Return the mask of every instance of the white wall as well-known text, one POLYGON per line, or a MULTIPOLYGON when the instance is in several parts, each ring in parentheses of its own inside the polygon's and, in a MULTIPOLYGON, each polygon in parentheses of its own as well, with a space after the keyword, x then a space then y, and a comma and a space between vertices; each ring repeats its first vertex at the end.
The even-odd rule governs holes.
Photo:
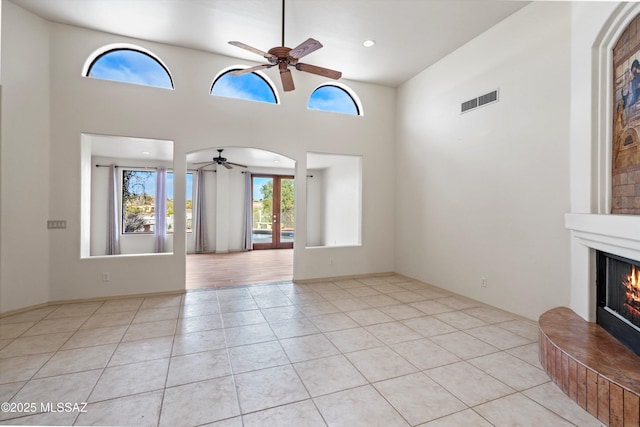
POLYGON ((320 169, 309 170, 306 183, 307 199, 307 233, 306 244, 310 247, 325 246, 325 234, 323 201, 325 192, 324 189, 324 170, 320 169))
POLYGON ((563 225, 563 215, 569 210, 569 140, 570 4, 557 2, 535 2, 508 18, 401 86, 398 93, 398 142, 396 164, 396 271, 533 319, 548 309, 569 303, 569 236, 563 225), (460 115, 460 103, 499 88, 499 102, 460 115), (488 287, 481 288, 481 277, 488 278, 488 287))
MULTIPOLYGON (((361 211, 361 158, 353 156, 345 156, 341 159, 336 158, 333 165, 324 170, 323 183, 324 236, 323 241, 326 246, 342 246, 357 245, 361 243, 360 237, 361 211)), ((379 199, 378 204, 385 203, 379 199)))
POLYGON ((50 103, 48 23, 7 1, 2 0, 2 44, 1 49, 2 75, 2 93, 0 149, 1 174, 0 289, 0 313, 23 307, 46 302, 49 298, 50 235, 67 235, 69 230, 47 230, 47 219, 65 219, 49 216, 50 194, 50 166, 61 166, 50 163, 50 130, 49 109, 50 103))
MULTIPOLYGON (((229 219, 228 223, 229 235, 229 242, 228 247, 230 252, 237 251, 241 251, 243 247, 244 212, 245 208, 244 204, 245 186, 244 177, 239 168, 235 168, 229 171, 230 177, 234 177, 229 182, 229 190, 228 197, 226 201, 229 209, 229 219)), ((218 203, 224 203, 225 201, 218 200, 218 203)))
POLYGON ((392 193, 393 170, 379 171, 376 166, 393 154, 395 95, 394 89, 368 84, 345 81, 359 96, 365 106, 366 116, 358 117, 306 110, 308 96, 322 80, 318 75, 296 73, 296 91, 282 94, 281 106, 210 96, 208 92, 216 72, 228 66, 238 64, 238 60, 202 52, 130 39, 59 24, 46 24, 18 7, 5 1, 3 13, 3 60, 3 89, 3 178, 22 170, 25 164, 37 172, 22 185, 3 181, 2 311, 42 301, 166 291, 184 289, 186 240, 184 230, 184 211, 176 208, 174 254, 125 257, 100 257, 81 259, 81 133, 113 135, 170 140, 174 142, 175 205, 184 205, 184 177, 187 153, 215 146, 253 147, 276 152, 296 160, 296 216, 299 220, 296 240, 294 278, 299 279, 393 271, 392 228, 379 232, 394 214, 392 206, 379 207, 373 193, 363 192, 363 210, 371 212, 363 225, 365 245, 332 253, 332 249, 320 252, 305 249, 306 223, 306 155, 307 151, 366 156, 362 176, 372 190, 392 193), (83 65, 90 54, 104 45, 118 42, 136 43, 159 56, 171 71, 176 87, 174 91, 85 78, 80 75, 83 65), (33 243, 46 241, 47 231, 32 229, 24 231, 14 226, 25 217, 41 226, 47 217, 66 220, 68 229, 49 233, 52 244, 46 249, 33 243), (286 139, 273 130, 288 127, 286 139), (111 282, 102 282, 103 272, 110 272, 111 282), (15 120, 15 129, 5 128, 6 123, 15 120), (5 208, 7 200, 20 211, 5 208), (48 113, 47 93, 54 108, 48 113), (329 265, 328 256, 341 260, 329 265), (25 215, 23 207, 37 207, 25 215), (47 86, 46 69, 53 84, 47 86), (24 291, 26 282, 35 292, 24 291), (40 186, 49 179, 49 189, 40 186), (49 216, 41 205, 49 207, 49 216))

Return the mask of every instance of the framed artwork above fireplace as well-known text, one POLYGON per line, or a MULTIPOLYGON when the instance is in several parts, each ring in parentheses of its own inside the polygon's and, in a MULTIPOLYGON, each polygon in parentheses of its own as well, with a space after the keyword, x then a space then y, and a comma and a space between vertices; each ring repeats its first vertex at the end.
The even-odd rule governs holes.
POLYGON ((618 40, 613 49, 613 58, 614 92, 612 156, 612 187, 611 214, 631 214, 640 215, 640 14, 631 21, 618 40))

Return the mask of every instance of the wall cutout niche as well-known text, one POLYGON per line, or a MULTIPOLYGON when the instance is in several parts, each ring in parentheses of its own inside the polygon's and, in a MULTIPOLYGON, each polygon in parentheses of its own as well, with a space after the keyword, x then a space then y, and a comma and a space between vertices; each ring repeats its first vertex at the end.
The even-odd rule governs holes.
POLYGON ((362 202, 362 156, 356 156, 331 154, 307 153, 307 247, 342 246, 361 246, 362 202))
POLYGON ((82 134, 82 257, 145 254, 173 253, 174 221, 173 141, 89 134, 82 134))
POLYGON ((640 215, 640 31, 640 14, 629 25, 621 35, 613 50, 614 92, 614 105, 612 153, 612 193, 611 214, 631 214, 640 215))

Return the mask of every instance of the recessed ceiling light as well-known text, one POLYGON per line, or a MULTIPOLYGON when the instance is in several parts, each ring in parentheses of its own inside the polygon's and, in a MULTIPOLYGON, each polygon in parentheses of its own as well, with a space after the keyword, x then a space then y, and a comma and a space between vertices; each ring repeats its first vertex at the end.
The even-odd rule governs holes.
POLYGON ((273 160, 273 163, 277 163, 275 164, 279 163, 279 160, 273 160))
POLYGON ((143 151, 142 154, 144 155, 148 155, 151 153, 148 151, 143 151))
POLYGON ((374 46, 376 42, 373 40, 366 40, 361 44, 365 47, 370 47, 374 46))

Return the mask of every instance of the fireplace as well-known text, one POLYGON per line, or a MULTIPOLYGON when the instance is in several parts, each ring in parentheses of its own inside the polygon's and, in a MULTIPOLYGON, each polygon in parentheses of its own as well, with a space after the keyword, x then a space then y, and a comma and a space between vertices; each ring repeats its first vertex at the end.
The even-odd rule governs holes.
POLYGON ((596 322, 631 350, 640 356, 640 261, 636 261, 601 251, 596 251, 597 304, 596 322))

